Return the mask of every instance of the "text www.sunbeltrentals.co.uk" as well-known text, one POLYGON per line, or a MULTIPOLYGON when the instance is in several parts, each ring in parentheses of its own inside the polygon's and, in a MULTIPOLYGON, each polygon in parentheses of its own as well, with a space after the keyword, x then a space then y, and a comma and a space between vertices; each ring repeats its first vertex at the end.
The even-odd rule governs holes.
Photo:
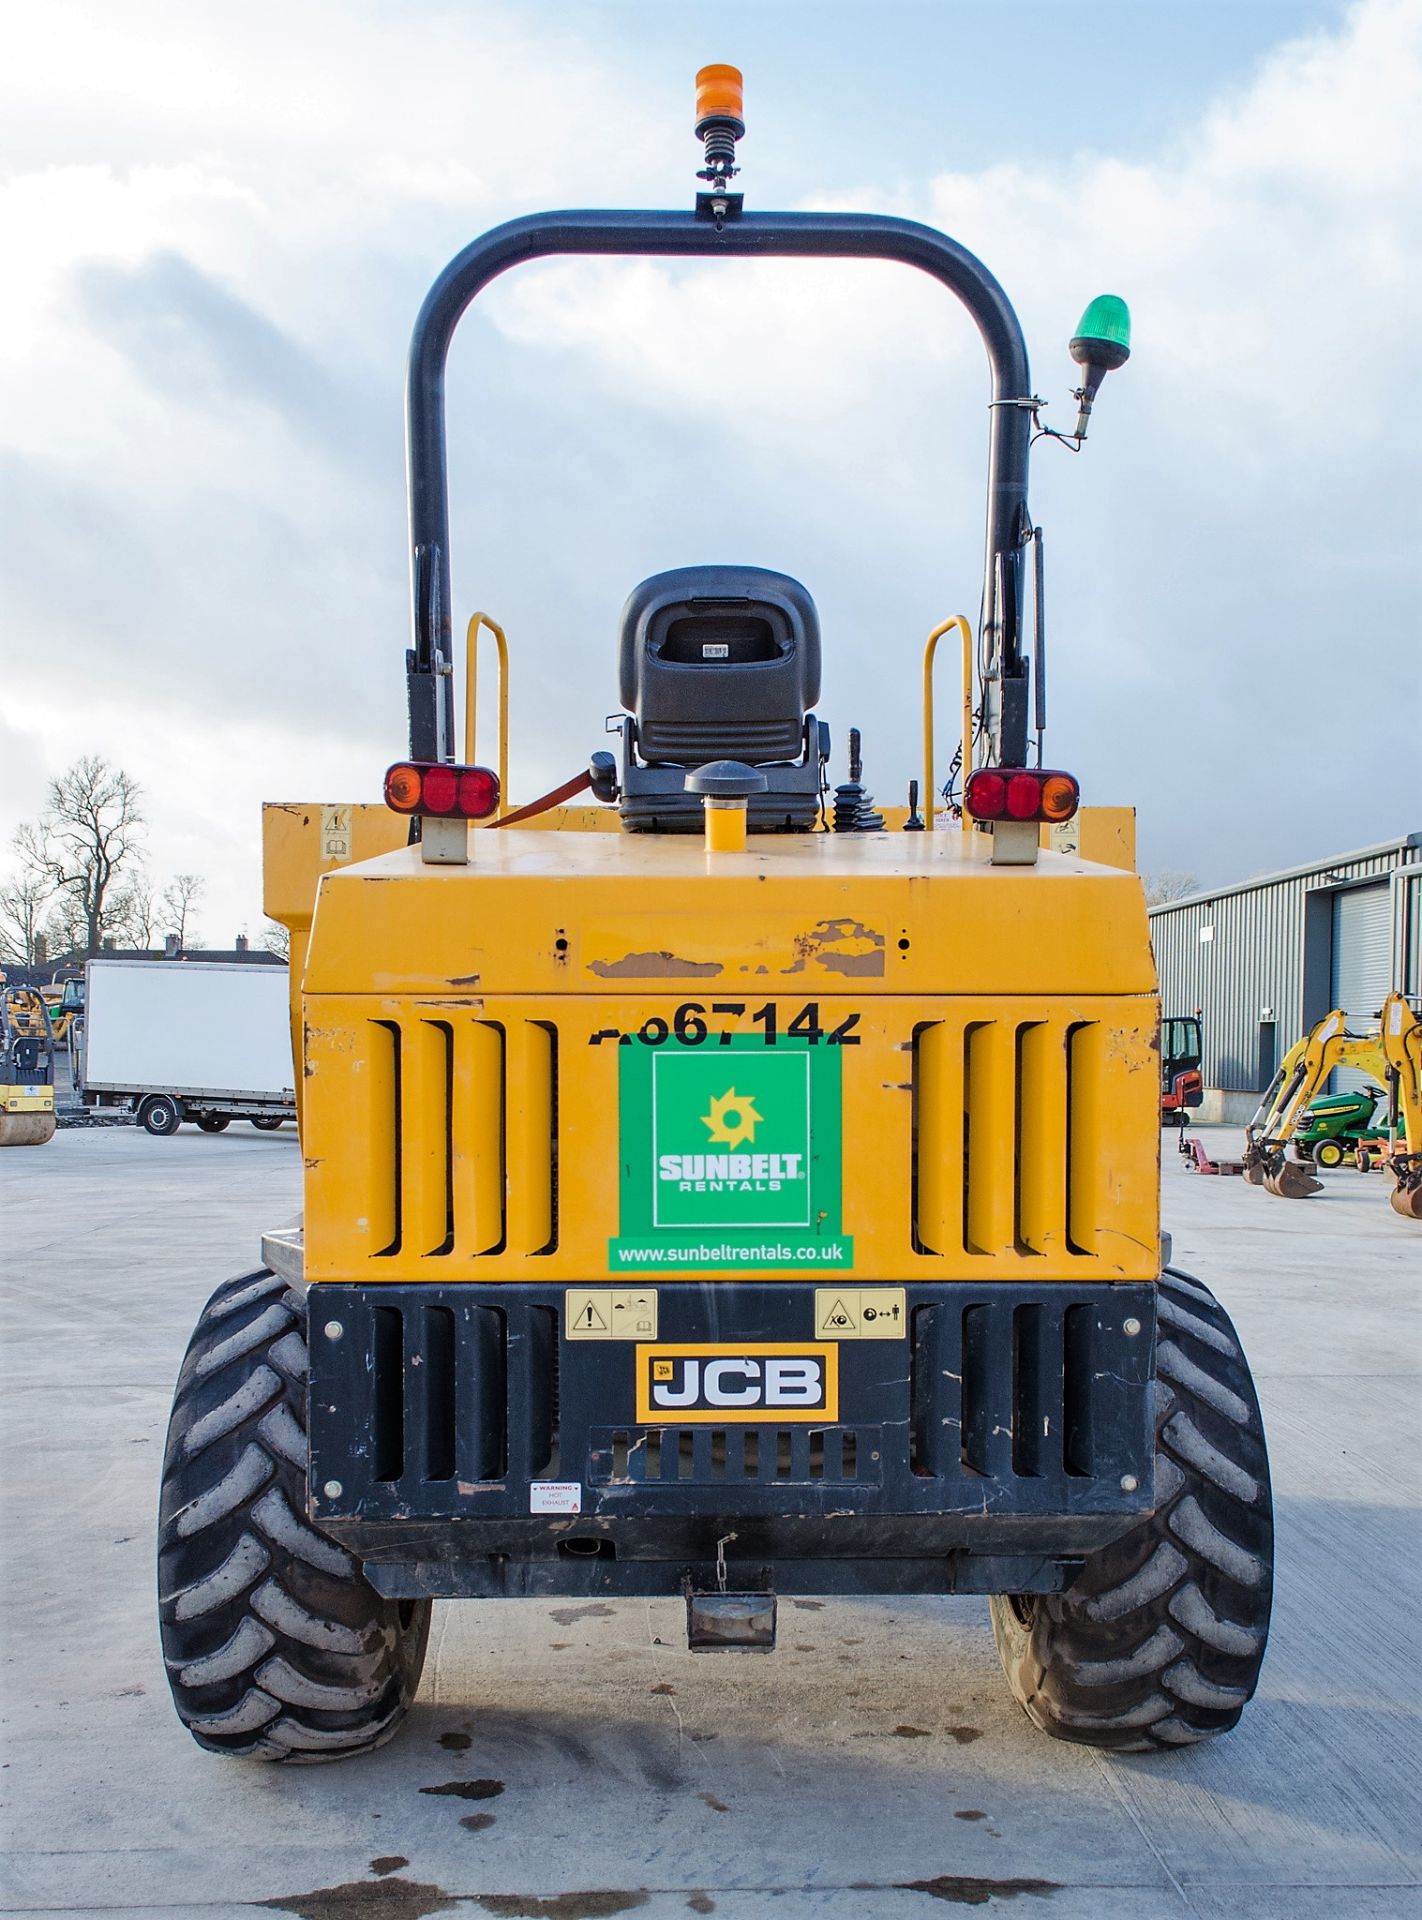
POLYGON ((758 1265, 849 1266, 853 1242, 841 1237, 818 1243, 791 1246, 785 1242, 761 1243, 700 1243, 660 1246, 614 1241, 610 1249, 612 1264, 620 1266, 691 1266, 758 1265))

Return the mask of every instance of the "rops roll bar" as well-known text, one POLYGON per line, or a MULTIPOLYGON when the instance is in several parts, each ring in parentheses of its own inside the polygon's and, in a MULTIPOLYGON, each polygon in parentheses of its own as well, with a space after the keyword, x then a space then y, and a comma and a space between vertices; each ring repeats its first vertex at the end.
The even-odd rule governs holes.
POLYGON ((407 420, 414 643, 407 656, 411 759, 422 762, 454 756, 453 658, 444 384, 447 352, 455 327, 474 297, 496 277, 522 262, 557 255, 673 256, 699 259, 866 258, 896 261, 928 273, 957 295, 978 325, 992 368, 985 575, 982 602, 985 727, 991 761, 1025 766, 1028 734, 1027 674, 1021 623, 1024 544, 1029 528, 1026 499, 1032 415, 1023 403, 1031 394, 1025 342, 1016 315, 998 282, 972 254, 944 234, 918 223, 887 216, 809 212, 744 214, 719 226, 697 212, 593 211, 549 212, 512 221, 488 232, 458 255, 435 282, 420 311, 412 337, 407 394, 407 420))

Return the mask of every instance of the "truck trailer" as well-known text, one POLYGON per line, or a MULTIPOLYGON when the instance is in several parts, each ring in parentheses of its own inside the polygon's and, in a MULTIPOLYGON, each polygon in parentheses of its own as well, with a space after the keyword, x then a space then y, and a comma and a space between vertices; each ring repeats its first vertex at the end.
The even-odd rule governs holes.
POLYGON ((188 1119, 207 1132, 222 1132, 233 1118, 246 1118, 259 1130, 274 1130, 295 1117, 287 968, 275 966, 100 957, 87 963, 84 1026, 80 1058, 80 1087, 86 1107, 128 1106, 149 1134, 167 1137, 188 1119))

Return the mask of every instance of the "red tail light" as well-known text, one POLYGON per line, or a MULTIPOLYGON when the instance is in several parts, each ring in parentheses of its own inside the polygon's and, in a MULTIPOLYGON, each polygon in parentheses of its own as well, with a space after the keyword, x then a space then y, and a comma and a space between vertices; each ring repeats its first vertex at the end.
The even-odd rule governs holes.
POLYGON ((1007 783, 1005 777, 996 771, 981 769, 970 774, 965 793, 965 804, 974 818, 993 819, 1005 817, 1007 809, 1007 783))
POLYGON ((1045 821, 1055 824, 1073 818, 1079 807, 1079 786, 1073 775, 1053 770, 979 768, 969 775, 964 799, 968 813, 978 820, 1045 821))
POLYGON ((1041 787, 1029 771, 1013 772, 1006 781, 1006 816, 1011 819, 1024 821, 1035 820, 1039 815, 1042 792, 1041 787))
POLYGON ((424 769, 421 782, 420 803, 421 811, 439 815, 449 815, 455 813, 458 793, 458 777, 454 767, 444 764, 435 764, 424 769))
POLYGON ((497 810, 500 797, 499 779, 493 771, 480 767, 464 767, 441 763, 403 763, 392 766, 384 777, 384 803, 399 814, 484 820, 497 810))

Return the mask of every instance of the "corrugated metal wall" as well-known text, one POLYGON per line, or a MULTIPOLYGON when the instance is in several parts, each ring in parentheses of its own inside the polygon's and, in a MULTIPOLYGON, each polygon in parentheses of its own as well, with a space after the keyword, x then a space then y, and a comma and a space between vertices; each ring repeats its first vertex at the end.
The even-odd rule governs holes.
POLYGON ((1422 864, 1409 863, 1394 874, 1392 884, 1397 901, 1394 926, 1395 960, 1399 978, 1412 983, 1410 990, 1422 991, 1422 864))
MULTIPOLYGON (((1346 1012, 1350 1029, 1366 1030, 1391 989, 1394 967, 1392 939, 1392 888, 1387 881, 1338 890, 1333 897, 1333 909, 1330 999, 1346 1012)), ((1341 1068, 1331 1076, 1329 1091, 1351 1092, 1376 1083, 1376 1076, 1341 1068)))
POLYGON ((1419 969, 1422 934, 1421 834, 1230 889, 1152 908, 1149 917, 1165 1015, 1200 1012, 1203 1026, 1205 1086, 1232 1091, 1256 1091, 1267 1082, 1273 1063, 1331 1006, 1334 897, 1350 884, 1389 878, 1403 865, 1415 871, 1390 882, 1394 901, 1394 985, 1413 994, 1422 990, 1419 969))

